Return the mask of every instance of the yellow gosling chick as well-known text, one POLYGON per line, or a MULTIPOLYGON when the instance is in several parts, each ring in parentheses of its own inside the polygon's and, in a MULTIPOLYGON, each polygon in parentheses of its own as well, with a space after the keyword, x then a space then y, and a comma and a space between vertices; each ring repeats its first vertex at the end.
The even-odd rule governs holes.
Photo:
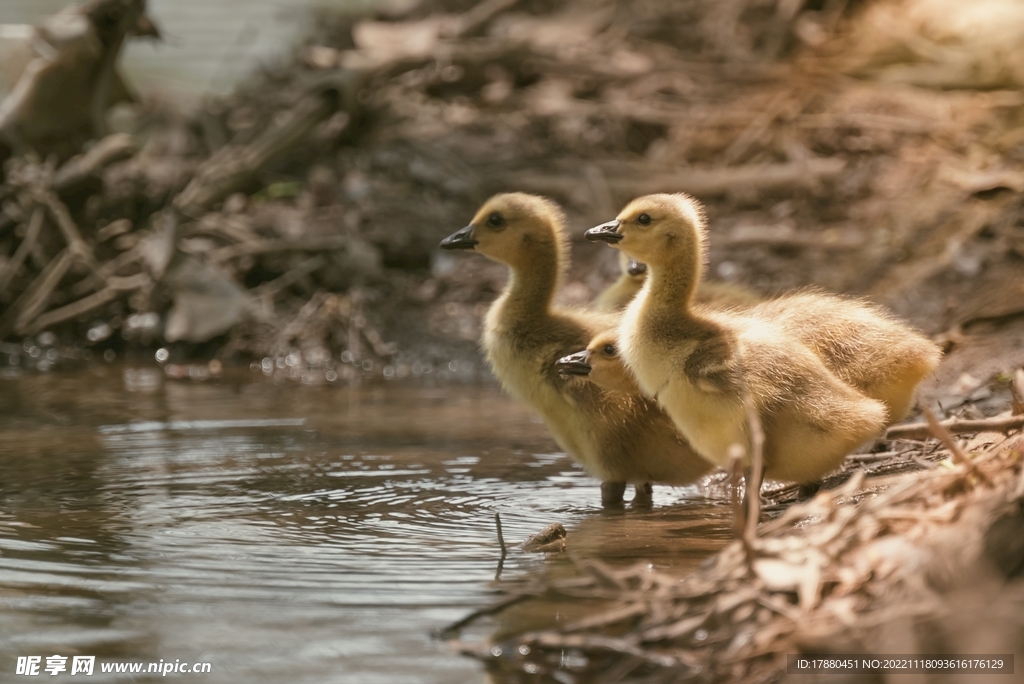
MULTIPOLYGON (((619 278, 595 298, 593 307, 603 311, 617 311, 625 308, 640 290, 646 278, 647 265, 631 258, 620 251, 619 259, 622 272, 619 278)), ((739 285, 729 283, 705 281, 699 284, 695 301, 715 305, 721 308, 738 308, 754 306, 763 300, 755 293, 739 285)))
POLYGON ((629 204, 615 220, 587 231, 587 238, 608 242, 648 266, 648 281, 623 315, 619 335, 619 352, 645 394, 657 399, 696 451, 718 466, 730 466, 732 445, 740 444, 749 453, 750 438, 744 398, 748 391, 763 426, 765 475, 775 479, 798 482, 814 481, 838 466, 849 451, 881 432, 886 420, 886 407, 839 380, 815 354, 772 321, 744 313, 716 311, 694 304, 694 295, 701 278, 705 256, 705 222, 700 204, 684 194, 640 197, 629 204))
POLYGON ((639 500, 650 491, 642 484, 653 481, 675 484, 691 483, 708 470, 655 403, 641 395, 611 392, 578 378, 562 378, 555 366, 556 360, 585 346, 597 333, 614 327, 618 318, 607 314, 556 308, 551 303, 568 262, 568 243, 561 210, 550 200, 522 193, 498 194, 485 203, 467 226, 442 241, 442 249, 472 249, 511 268, 509 283, 487 313, 482 343, 492 368, 505 389, 539 413, 560 446, 580 462, 587 471, 602 480, 602 502, 608 505, 620 503, 626 482, 636 483, 639 500))
POLYGON ((628 257, 625 253, 620 253, 619 258, 621 273, 620 277, 606 289, 597 296, 594 301, 594 307, 603 311, 618 311, 626 307, 640 290, 645 279, 646 265, 628 257))
MULTIPOLYGON (((942 357, 938 346, 880 308, 870 303, 813 292, 802 292, 763 303, 750 309, 750 315, 769 319, 818 355, 827 367, 842 380, 867 396, 882 402, 887 408, 887 425, 897 423, 905 417, 913 401, 917 385, 933 372, 942 357)), ((597 334, 585 350, 559 360, 560 373, 585 376, 606 389, 635 393, 640 391, 617 351, 617 330, 597 334)))
POLYGON ((574 375, 584 377, 601 387, 608 390, 630 394, 641 394, 640 389, 619 356, 617 346, 618 333, 615 329, 602 332, 595 336, 585 350, 565 356, 556 362, 556 367, 561 375, 566 376, 574 375))
POLYGON ((913 403, 917 385, 935 370, 942 356, 940 347, 875 305, 862 301, 814 292, 803 292, 766 302, 752 309, 751 315, 769 318, 816 353, 839 378, 871 398, 881 401, 887 407, 887 424, 897 423, 905 417, 913 403))

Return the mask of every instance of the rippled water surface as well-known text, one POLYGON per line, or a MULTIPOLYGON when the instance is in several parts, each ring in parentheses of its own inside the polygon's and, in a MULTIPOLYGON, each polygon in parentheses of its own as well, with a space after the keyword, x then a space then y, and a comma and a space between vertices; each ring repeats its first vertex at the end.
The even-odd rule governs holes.
MULTIPOLYGON (((664 565, 690 565, 718 547, 727 535, 723 507, 709 506, 688 489, 658 489, 653 511, 600 512, 598 485, 559 452, 542 425, 492 387, 309 387, 252 379, 201 384, 165 380, 158 370, 105 367, 69 374, 25 375, 0 381, 0 681, 12 680, 17 655, 97 655, 97 661, 206 661, 213 665, 204 682, 483 682, 481 667, 430 638, 430 632, 493 600, 498 555, 493 516, 500 511, 509 545, 555 521, 567 526, 575 553, 629 563, 644 556, 664 565)), ((513 580, 560 562, 510 548, 501 581, 513 580)))

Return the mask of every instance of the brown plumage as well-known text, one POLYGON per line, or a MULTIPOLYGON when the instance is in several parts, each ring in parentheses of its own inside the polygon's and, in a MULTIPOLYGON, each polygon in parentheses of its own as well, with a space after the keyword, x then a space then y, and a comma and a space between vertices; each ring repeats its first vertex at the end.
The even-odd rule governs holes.
POLYGON ((539 413, 561 447, 606 484, 602 489, 613 494, 606 503, 614 503, 616 484, 654 481, 675 484, 692 482, 710 467, 697 457, 653 401, 637 395, 610 392, 582 379, 561 377, 554 363, 565 354, 583 348, 597 333, 614 327, 618 318, 607 314, 553 307, 552 300, 568 262, 568 244, 562 212, 553 202, 537 196, 514 193, 495 195, 482 206, 469 225, 445 239, 440 246, 449 249, 472 249, 510 267, 509 285, 488 310, 482 343, 494 372, 505 389, 539 413))
POLYGON ((886 420, 886 407, 839 380, 819 357, 772 319, 746 311, 722 312, 699 306, 693 300, 706 257, 704 216, 700 204, 686 195, 651 195, 632 201, 614 221, 587 231, 588 238, 607 241, 648 266, 648 282, 624 313, 619 332, 619 352, 645 394, 656 398, 695 449, 714 464, 729 466, 732 445, 748 446, 749 438, 744 396, 748 391, 765 432, 764 456, 767 477, 800 482, 815 480, 838 466, 848 452, 881 432, 886 420))

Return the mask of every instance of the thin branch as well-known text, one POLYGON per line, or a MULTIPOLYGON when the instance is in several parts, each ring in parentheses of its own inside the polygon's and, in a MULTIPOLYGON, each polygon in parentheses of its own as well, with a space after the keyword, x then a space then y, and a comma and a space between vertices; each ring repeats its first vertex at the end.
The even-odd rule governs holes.
POLYGON ((1024 368, 1018 368, 1015 372, 1011 383, 1012 405, 1012 416, 1020 416, 1024 415, 1024 368))
POLYGON ((11 259, 0 273, 0 292, 6 289, 28 255, 34 247, 41 232, 45 215, 43 207, 37 205, 32 212, 25 235, 11 259))
MULTIPOLYGON (((983 432, 1001 432, 1005 433, 1024 428, 1024 415, 1000 417, 972 420, 949 419, 937 423, 952 435, 963 434, 971 434, 983 432)), ((934 435, 928 425, 920 423, 905 425, 898 425, 889 428, 886 433, 886 439, 892 440, 897 439, 924 440, 934 435)))
POLYGON ((0 320, 0 339, 5 338, 10 332, 12 328, 20 334, 23 326, 32 320, 45 305, 51 294, 63 278, 72 264, 75 258, 70 248, 66 248, 48 262, 43 270, 29 286, 19 299, 11 305, 0 320))
POLYGON ((964 467, 969 474, 973 474, 987 484, 991 484, 990 479, 980 471, 956 441, 950 432, 939 422, 934 413, 929 407, 923 410, 929 428, 933 435, 939 439, 950 452, 954 462, 964 467))
POLYGON ((499 512, 495 512, 495 519, 497 535, 501 551, 501 556, 503 560, 507 554, 507 549, 505 541, 503 537, 502 526, 499 512))
POLYGON ((253 294, 257 296, 272 296, 295 283, 305 276, 327 264, 325 256, 317 254, 303 261, 274 280, 262 284, 253 289, 253 294))
POLYGON ((77 297, 85 295, 103 285, 119 271, 127 265, 137 262, 141 257, 142 251, 139 247, 135 246, 101 265, 96 271, 70 287, 70 294, 77 297))
POLYGON ((506 544, 503 535, 500 513, 496 511, 495 514, 495 521, 498 541, 500 546, 501 553, 495 576, 495 581, 499 580, 503 568, 503 564, 507 554, 506 544))
POLYGON ((464 617, 434 632, 435 638, 450 639, 457 635, 462 628, 482 617, 499 613, 509 607, 534 596, 528 593, 521 593, 509 597, 488 606, 475 610, 464 617))
POLYGON ((733 529, 736 539, 743 539, 745 528, 745 514, 743 504, 743 498, 740 494, 740 487, 743 480, 743 450, 739 444, 734 444, 730 449, 729 481, 731 493, 733 513, 733 529))
POLYGON ((40 315, 29 325, 25 327, 25 334, 33 334, 53 325, 72 319, 102 306, 120 297, 126 292, 141 289, 151 282, 149 277, 143 273, 124 278, 119 278, 106 288, 77 301, 67 305, 40 315))
POLYGON ((332 235, 296 240, 261 240, 239 244, 224 246, 211 251, 208 257, 215 263, 219 263, 243 256, 286 251, 310 251, 345 249, 352 240, 348 235, 332 235))
POLYGON ((92 250, 83 238, 79 230, 66 206, 55 193, 49 191, 42 194, 41 200, 48 208, 54 220, 64 236, 69 246, 76 256, 84 262, 94 273, 98 272, 99 267, 92 250))
POLYGON ((745 545, 750 556, 757 533, 757 526, 760 520, 760 491, 764 476, 763 451, 765 438, 760 418, 748 389, 744 391, 744 406, 746 410, 749 432, 751 455, 751 470, 747 480, 746 494, 747 498, 747 509, 746 526, 744 531, 745 545))
POLYGON ((70 248, 67 248, 51 261, 33 284, 38 286, 30 288, 26 295, 25 303, 18 316, 15 325, 15 332, 23 334, 26 326, 45 306, 50 297, 61 281, 75 260, 75 256, 70 248))

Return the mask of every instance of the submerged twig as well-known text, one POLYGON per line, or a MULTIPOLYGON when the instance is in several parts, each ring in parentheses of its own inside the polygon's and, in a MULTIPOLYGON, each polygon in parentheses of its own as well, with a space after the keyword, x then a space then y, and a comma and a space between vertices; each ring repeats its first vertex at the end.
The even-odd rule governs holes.
POLYGON ((503 564, 507 554, 507 550, 502 530, 502 526, 500 517, 500 513, 496 511, 495 516, 496 531, 501 553, 495 575, 496 582, 500 577, 503 568, 503 564))
POLYGON ((502 530, 502 526, 499 512, 495 512, 496 531, 501 551, 501 556, 503 560, 507 553, 507 550, 502 530))
POLYGON ((508 597, 495 603, 473 611, 464 617, 442 628, 435 631, 434 634, 437 638, 450 638, 458 634, 461 629, 482 617, 499 613, 509 607, 534 596, 530 593, 520 593, 508 597))

